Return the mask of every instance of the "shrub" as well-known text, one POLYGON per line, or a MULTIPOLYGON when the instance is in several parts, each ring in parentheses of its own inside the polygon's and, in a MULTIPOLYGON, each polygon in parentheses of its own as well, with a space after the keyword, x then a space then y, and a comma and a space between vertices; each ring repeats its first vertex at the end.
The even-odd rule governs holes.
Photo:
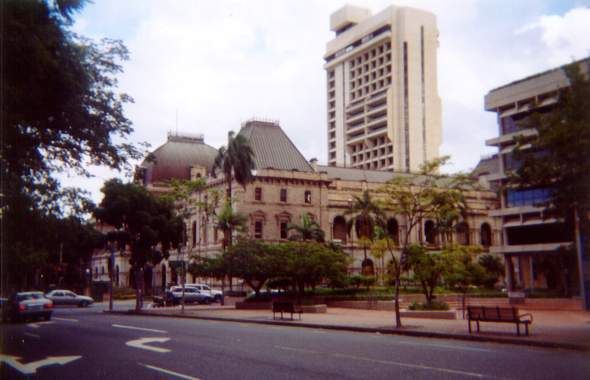
POLYGON ((421 310, 440 311, 444 311, 449 310, 449 306, 447 303, 440 301, 435 301, 435 300, 430 303, 419 303, 415 301, 411 304, 408 307, 409 310, 421 310))

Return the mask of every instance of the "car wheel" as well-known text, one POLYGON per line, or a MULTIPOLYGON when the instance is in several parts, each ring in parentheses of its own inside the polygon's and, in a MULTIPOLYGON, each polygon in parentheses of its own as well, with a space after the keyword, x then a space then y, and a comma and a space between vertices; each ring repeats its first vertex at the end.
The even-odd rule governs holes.
POLYGON ((217 295, 214 297, 214 301, 217 302, 221 302, 221 295, 217 295))
POLYGON ((79 307, 80 307, 84 308, 88 306, 88 302, 86 301, 82 301, 79 303, 79 307))
POLYGON ((51 314, 48 314, 46 315, 42 318, 46 321, 52 320, 51 319, 51 314))

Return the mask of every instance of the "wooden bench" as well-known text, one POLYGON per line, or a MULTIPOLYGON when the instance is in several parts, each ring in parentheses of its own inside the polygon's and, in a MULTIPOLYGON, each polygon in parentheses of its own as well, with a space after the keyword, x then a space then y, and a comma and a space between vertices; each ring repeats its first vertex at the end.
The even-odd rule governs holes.
POLYGON ((292 302, 276 301, 272 303, 273 316, 273 320, 275 319, 276 313, 280 313, 281 315, 280 319, 284 319, 283 313, 290 313, 291 320, 294 320, 293 315, 298 312, 299 316, 299 320, 301 320, 301 314, 302 312, 300 308, 292 302))
POLYGON ((515 323, 517 327, 517 335, 520 336, 520 325, 522 324, 525 326, 526 336, 530 335, 528 326, 533 323, 533 317, 530 313, 519 315, 517 308, 511 307, 497 307, 475 306, 467 306, 468 317, 469 333, 472 333, 471 324, 472 321, 476 322, 478 333, 480 330, 480 322, 512 323, 515 323))

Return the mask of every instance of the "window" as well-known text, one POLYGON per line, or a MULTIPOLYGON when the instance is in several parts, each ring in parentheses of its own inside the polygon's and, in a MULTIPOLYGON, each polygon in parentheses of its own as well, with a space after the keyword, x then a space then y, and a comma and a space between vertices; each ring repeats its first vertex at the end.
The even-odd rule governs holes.
POLYGON ((194 248, 197 244, 197 226, 196 221, 193 221, 192 224, 192 245, 194 248))
POLYGON ((262 199, 262 188, 258 187, 256 188, 255 189, 255 200, 257 201, 261 201, 262 199))
POLYGON ((255 239, 262 239, 263 237, 263 222, 260 220, 256 220, 254 226, 254 235, 255 239))
POLYGON ((436 243, 436 232, 434 222, 430 220, 427 220, 424 225, 425 237, 427 243, 432 245, 436 243))
POLYGON ((462 222, 457 225, 456 230, 457 238, 457 242, 462 245, 468 245, 470 244, 469 233, 470 235, 469 227, 466 222, 462 222))
POLYGON ((287 239, 288 237, 288 224, 286 221, 282 221, 281 223, 280 221, 280 238, 283 239, 287 239))
POLYGON ((217 243, 218 241, 218 228, 214 228, 214 243, 217 243))
POLYGON ((480 239, 481 245, 485 247, 489 247, 492 243, 492 237, 491 228, 489 224, 485 223, 483 223, 480 228, 480 239))
POLYGON ((311 204, 311 191, 307 190, 306 190, 304 195, 304 199, 306 204, 311 204))
POLYGON ((515 190, 507 190, 506 195, 506 207, 516 207, 527 206, 544 205, 550 200, 551 196, 551 190, 544 188, 539 188, 535 189, 515 190))
POLYGON ((280 201, 283 202, 287 202, 287 189, 281 189, 280 192, 280 201))

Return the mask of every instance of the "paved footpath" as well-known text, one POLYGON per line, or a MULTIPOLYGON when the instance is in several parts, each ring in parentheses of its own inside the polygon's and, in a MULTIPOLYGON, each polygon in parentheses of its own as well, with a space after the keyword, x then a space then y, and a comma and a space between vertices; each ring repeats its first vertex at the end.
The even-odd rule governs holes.
MULTIPOLYGON (((303 314, 301 320, 274 321, 271 310, 238 310, 231 306, 189 306, 185 308, 185 316, 200 318, 223 319, 265 323, 286 323, 294 325, 309 325, 330 328, 379 330, 383 332, 399 333, 411 335, 438 336, 464 339, 526 344, 551 347, 572 348, 590 351, 590 313, 569 311, 533 311, 534 321, 531 327, 531 336, 517 337, 515 324, 503 323, 481 323, 481 332, 469 334, 466 319, 448 320, 403 318, 401 331, 394 328, 394 314, 390 311, 384 311, 338 308, 328 308, 327 313, 303 314)), ((180 316, 180 307, 148 309, 143 313, 180 316)))

